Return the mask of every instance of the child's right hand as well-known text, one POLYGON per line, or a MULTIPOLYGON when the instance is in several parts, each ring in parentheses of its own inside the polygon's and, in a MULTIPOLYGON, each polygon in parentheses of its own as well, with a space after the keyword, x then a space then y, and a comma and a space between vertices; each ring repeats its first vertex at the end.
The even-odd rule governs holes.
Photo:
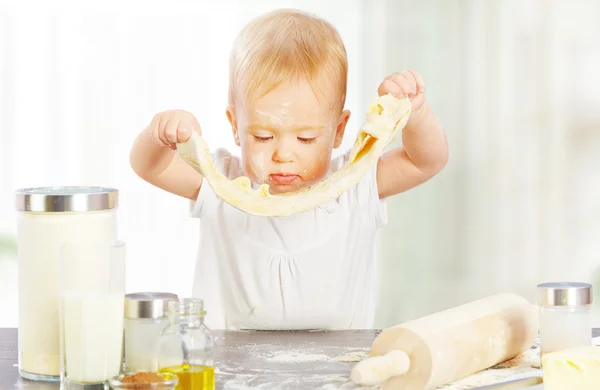
POLYGON ((152 135, 152 139, 155 144, 168 147, 173 150, 176 150, 176 144, 185 142, 189 140, 193 130, 201 135, 201 129, 199 123, 193 114, 182 110, 170 110, 156 114, 153 119, 149 127, 152 135))

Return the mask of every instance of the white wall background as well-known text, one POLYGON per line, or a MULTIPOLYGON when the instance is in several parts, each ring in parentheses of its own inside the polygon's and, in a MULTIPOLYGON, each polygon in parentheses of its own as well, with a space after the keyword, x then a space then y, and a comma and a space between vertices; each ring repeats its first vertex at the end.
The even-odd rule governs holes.
MULTIPOLYGON (((46 2, 2 2, 0 6, 0 237, 15 238, 14 189, 22 187, 53 185, 100 185, 118 187, 122 193, 119 221, 121 236, 128 244, 128 290, 163 290, 189 295, 195 255, 197 221, 188 217, 188 203, 143 183, 129 168, 128 156, 132 141, 158 111, 178 107, 195 112, 211 145, 235 148, 224 113, 227 94, 227 63, 230 46, 237 32, 250 18, 275 7, 296 7, 321 14, 340 30, 349 52, 350 74, 347 106, 353 113, 344 147, 348 148, 381 79, 392 71, 415 68, 425 76, 430 102, 445 124, 450 144, 451 161, 443 173, 430 182, 390 201, 390 225, 382 235, 381 253, 382 281, 377 325, 384 326, 498 291, 515 291, 533 299, 536 282, 549 279, 590 279, 600 260, 600 80, 599 5, 594 1, 495 0, 485 1, 455 0, 246 1, 240 0, 148 2, 134 1, 91 3, 64 1, 46 2)), ((0 242, 0 326, 16 326, 16 259, 7 240, 0 242)))
POLYGON ((596 281, 595 270, 600 264, 600 75, 600 23, 600 3, 596 1, 474 1, 456 0, 434 1, 388 0, 387 8, 385 72, 406 67, 421 70, 429 88, 428 97, 446 126, 450 147, 450 160, 446 169, 434 180, 395 199, 391 208, 391 223, 383 236, 383 288, 378 319, 380 324, 391 324, 496 292, 517 292, 535 301, 535 286, 541 281, 560 280, 596 281))
MULTIPOLYGON (((25 187, 55 185, 96 185, 116 187, 120 190, 119 228, 121 237, 128 245, 128 291, 162 290, 175 292, 183 296, 190 294, 197 241, 197 220, 188 217, 189 203, 142 182, 129 167, 129 151, 134 139, 158 111, 174 108, 190 110, 197 116, 212 147, 225 147, 236 150, 225 114, 228 85, 228 58, 231 45, 240 28, 253 17, 276 7, 293 7, 315 12, 331 21, 343 35, 349 53, 350 73, 347 107, 354 112, 343 148, 350 148, 367 101, 375 96, 377 85, 370 85, 369 98, 359 98, 363 60, 362 49, 363 22, 361 1, 266 1, 256 2, 228 1, 111 2, 94 5, 75 1, 2 3, 0 17, 0 232, 15 237, 14 189, 25 187)), ((0 326, 16 326, 16 262, 5 260, 0 269, 0 301, 10 308, 0 314, 0 326)))

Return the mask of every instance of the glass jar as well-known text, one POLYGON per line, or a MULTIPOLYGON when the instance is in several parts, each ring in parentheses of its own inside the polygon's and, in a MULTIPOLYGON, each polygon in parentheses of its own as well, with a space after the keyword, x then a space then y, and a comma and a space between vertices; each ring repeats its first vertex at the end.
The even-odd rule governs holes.
POLYGON ((19 372, 22 377, 32 380, 49 381, 60 381, 59 323, 58 318, 58 283, 59 251, 63 244, 68 242, 87 243, 114 243, 117 239, 117 226, 116 215, 118 191, 110 188, 92 187, 43 187, 16 190, 15 197, 17 220, 19 305, 19 323, 18 342, 19 372))
POLYGON ((169 324, 168 313, 168 302, 177 301, 179 297, 175 294, 152 292, 131 293, 125 297, 124 348, 124 372, 158 371, 158 343, 163 332, 169 324))
POLYGON ((205 314, 203 301, 199 299, 186 298, 178 301, 169 301, 169 315, 170 325, 164 330, 160 339, 158 357, 159 371, 176 374, 180 380, 175 390, 211 390, 215 389, 213 352, 214 344, 214 339, 210 331, 204 323, 205 314))
POLYGON ((539 324, 540 328, 540 342, 541 356, 547 353, 582 346, 592 345, 591 309, 592 299, 592 285, 585 283, 578 283, 564 282, 562 283, 545 283, 538 285, 539 324))
POLYGON ((123 322, 125 287, 126 246, 122 241, 111 244, 91 244, 67 243, 62 248, 60 257, 59 278, 59 313, 61 369, 61 389, 76 390, 103 389, 110 378, 120 373, 122 366, 123 322))

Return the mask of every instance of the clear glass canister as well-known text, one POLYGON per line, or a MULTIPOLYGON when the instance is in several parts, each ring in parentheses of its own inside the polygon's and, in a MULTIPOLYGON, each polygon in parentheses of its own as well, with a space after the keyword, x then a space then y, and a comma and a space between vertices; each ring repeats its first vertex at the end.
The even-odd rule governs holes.
POLYGON ((205 314, 203 300, 188 298, 169 303, 169 314, 170 324, 162 334, 159 344, 159 352, 158 356, 160 371, 176 374, 180 380, 175 390, 211 390, 215 388, 213 351, 214 347, 214 339, 210 331, 204 323, 205 314))
POLYGON ((561 282, 559 283, 545 283, 538 285, 539 324, 540 328, 540 347, 542 356, 547 353, 582 346, 592 345, 591 309, 592 299, 592 286, 586 283, 572 282, 561 282))
POLYGON ((168 302, 173 301, 178 301, 177 294, 154 292, 141 292, 127 295, 125 299, 125 318, 124 329, 125 333, 124 362, 126 372, 153 371, 158 371, 158 343, 162 333, 169 324, 168 313, 168 302))
POLYGON ((117 239, 117 225, 116 214, 118 193, 116 189, 96 187, 45 187, 16 190, 17 230, 19 266, 19 330, 18 334, 19 366, 20 375, 27 379, 46 381, 60 381, 59 321, 58 320, 58 280, 59 254, 61 246, 66 242, 91 243, 114 243, 117 239))

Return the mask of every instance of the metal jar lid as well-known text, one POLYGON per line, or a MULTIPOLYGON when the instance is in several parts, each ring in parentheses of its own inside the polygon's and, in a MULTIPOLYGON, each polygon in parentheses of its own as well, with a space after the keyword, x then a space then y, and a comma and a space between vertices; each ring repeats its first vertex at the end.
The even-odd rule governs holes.
POLYGON ((125 300, 125 317, 129 319, 156 319, 165 317, 168 312, 169 301, 178 300, 177 294, 156 292, 141 292, 126 295, 125 300))
POLYGON ((552 283, 543 283, 538 285, 538 304, 541 306, 577 306, 590 305, 592 302, 592 285, 587 283, 573 282, 554 282, 552 283))
POLYGON ((28 188, 20 189, 15 192, 16 198, 16 210, 28 212, 81 212, 102 211, 116 208, 118 203, 118 190, 111 188, 79 186, 65 186, 63 187, 48 187, 28 188))

